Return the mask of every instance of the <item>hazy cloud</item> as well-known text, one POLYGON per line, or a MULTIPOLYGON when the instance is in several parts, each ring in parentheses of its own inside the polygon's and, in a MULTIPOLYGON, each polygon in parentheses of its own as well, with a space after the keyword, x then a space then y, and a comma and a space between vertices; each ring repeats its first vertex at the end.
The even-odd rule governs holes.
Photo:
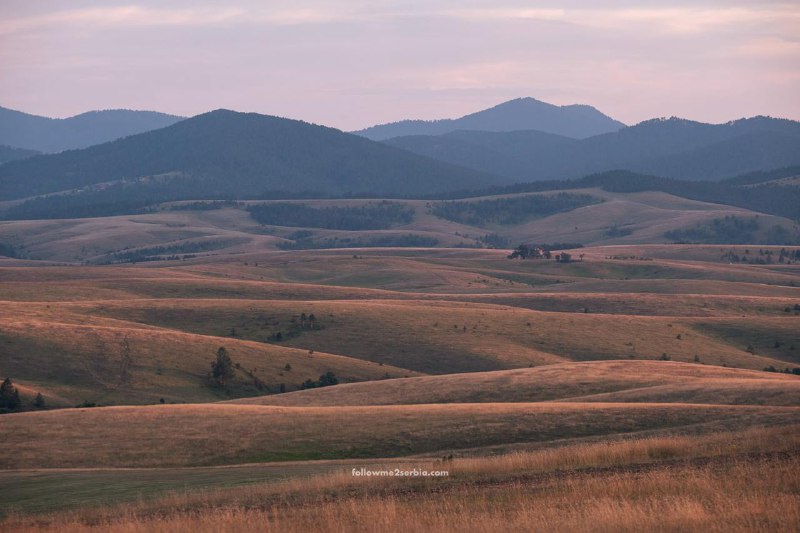
POLYGON ((94 108, 124 107, 153 109, 189 115, 220 107, 279 114, 349 129, 407 117, 434 118, 458 115, 517 96, 532 96, 559 104, 588 103, 628 123, 660 115, 678 115, 701 120, 722 121, 746 115, 767 114, 800 118, 800 12, 797 3, 706 0, 681 3, 662 1, 565 1, 561 2, 384 0, 380 1, 233 1, 224 3, 201 0, 111 2, 92 0, 58 3, 33 0, 5 0, 0 6, 0 105, 61 117, 94 108))

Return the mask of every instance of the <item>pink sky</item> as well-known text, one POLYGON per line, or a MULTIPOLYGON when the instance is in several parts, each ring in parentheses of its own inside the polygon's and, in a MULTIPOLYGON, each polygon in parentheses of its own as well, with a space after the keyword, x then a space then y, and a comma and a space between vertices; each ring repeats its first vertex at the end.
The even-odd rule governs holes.
POLYGON ((439 118, 459 116, 515 97, 530 96, 556 104, 587 103, 626 123, 672 115, 715 123, 758 114, 800 119, 800 5, 796 2, 745 2, 700 0, 686 3, 657 1, 531 2, 494 0, 462 1, 251 1, 211 2, 207 0, 159 2, 4 0, 0 5, 0 105, 47 116, 67 116, 93 109, 116 108, 150 109, 188 116, 221 107, 297 118, 348 130, 405 118, 439 118))

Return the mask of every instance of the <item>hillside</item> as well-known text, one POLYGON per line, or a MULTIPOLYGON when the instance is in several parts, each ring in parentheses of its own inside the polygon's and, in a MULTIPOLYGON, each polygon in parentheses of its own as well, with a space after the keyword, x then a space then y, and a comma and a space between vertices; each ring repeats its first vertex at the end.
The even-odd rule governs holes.
POLYGON ((155 467, 200 466, 325 459, 395 457, 521 443, 534 444, 557 440, 679 428, 695 425, 733 424, 740 426, 787 424, 796 420, 800 407, 705 405, 688 404, 540 403, 472 404, 430 404, 413 406, 285 407, 222 404, 203 405, 128 406, 8 414, 1 418, 7 445, 19 451, 0 457, 0 469, 41 468, 155 467))
MULTIPOLYGON (((377 381, 371 394, 373 401, 391 403, 403 397, 403 383, 430 384, 409 404, 424 401, 558 401, 585 396, 581 401, 688 401, 778 405, 796 396, 787 379, 761 370, 798 368, 800 339, 796 325, 800 299, 796 264, 729 263, 727 251, 745 255, 744 247, 680 245, 620 246, 582 248, 583 259, 566 265, 544 260, 509 260, 502 250, 427 249, 260 251, 111 266, 35 266, 35 261, 5 260, 0 271, 0 368, 22 388, 26 409, 39 391, 51 407, 92 402, 105 405, 216 401, 271 394, 269 401, 293 401, 288 393, 330 371, 343 383, 320 395, 347 394, 350 382, 377 381), (237 370, 223 389, 208 382, 209 366, 219 348, 225 347, 237 370), (430 382, 386 380, 424 374, 442 375, 430 382), (721 365, 758 370, 754 372, 720 369, 721 365), (602 400, 597 394, 622 395, 602 400), (443 375, 500 371, 477 375, 443 375)), ((764 258, 765 247, 753 248, 749 257, 764 258)))
POLYGON ((64 119, 54 119, 25 113, 0 107, 0 144, 43 152, 60 152, 65 150, 78 149, 111 141, 123 137, 169 126, 185 118, 151 111, 137 111, 121 109, 113 110, 92 111, 64 119))
POLYGON ((707 124, 674 118, 652 120, 630 127, 584 139, 571 139, 534 132, 518 131, 500 133, 479 131, 461 131, 440 135, 433 134, 399 137, 385 140, 391 145, 444 161, 511 178, 518 181, 575 178, 589 174, 620 169, 666 177, 693 180, 712 180, 760 170, 766 170, 800 164, 800 123, 766 117, 756 117, 717 125, 707 124))
POLYGON ((384 382, 369 382, 306 390, 283 395, 264 396, 230 401, 238 404, 288 406, 336 406, 449 403, 533 402, 550 401, 579 401, 673 402, 767 405, 800 405, 800 376, 716 367, 686 363, 651 361, 602 361, 604 362, 564 363, 515 370, 396 379, 384 382))
POLYGON ((23 159, 38 154, 38 151, 11 147, 10 146, 0 145, 0 164, 19 159, 23 159))
MULTIPOLYGON (((800 187, 771 185, 729 186, 708 182, 676 182, 658 179, 651 187, 645 177, 632 176, 627 181, 597 180, 598 186, 557 191, 504 194, 451 201, 342 199, 275 201, 190 201, 161 204, 142 214, 86 218, 77 218, 86 211, 49 212, 53 219, 0 221, 0 254, 21 259, 79 262, 98 264, 139 262, 171 257, 223 255, 265 250, 304 250, 337 248, 494 247, 509 250, 520 243, 574 242, 585 245, 672 243, 768 244, 790 246, 800 244, 800 234, 792 221, 800 214, 800 187), (784 216, 774 216, 734 206, 684 198, 648 188, 673 190, 691 196, 693 192, 714 199, 728 197, 730 202, 775 209, 784 216), (632 192, 609 192, 630 187, 632 192)), ((29 204, 8 208, 1 218, 33 218, 36 213, 29 204)), ((573 187, 590 185, 588 180, 567 184, 573 187)))
MULTIPOLYGON (((505 504, 503 525, 522 501, 508 499, 523 492, 560 510, 542 518, 565 528, 580 522, 563 514, 590 494, 637 506, 636 519, 597 512, 609 530, 648 531, 663 514, 656 502, 679 497, 737 529, 746 519, 730 511, 746 501, 762 510, 775 530, 795 530, 794 510, 800 388, 797 321, 800 308, 797 262, 765 261, 780 254, 781 247, 620 244, 574 249, 575 263, 507 259, 507 250, 443 248, 298 250, 272 250, 290 228, 257 224, 240 205, 186 202, 146 215, 65 221, 17 221, 0 225, 5 238, 26 235, 20 254, 53 252, 98 257, 106 250, 147 242, 152 254, 166 251, 154 244, 199 239, 194 232, 215 231, 228 247, 128 265, 67 265, 29 259, 0 259, 0 367, 19 389, 23 410, 0 416, 0 429, 11 452, 0 457, 0 529, 151 531, 159 528, 261 530, 266 522, 280 531, 315 531, 318 523, 358 524, 340 513, 380 511, 394 520, 402 508, 422 531, 452 530, 461 515, 487 516, 505 504), (433 478, 353 476, 353 468, 447 470, 450 476, 433 478), (221 345, 229 353, 234 370, 222 386, 210 380, 210 363, 221 345), (313 386, 328 371, 340 381, 334 386, 313 386), (747 262, 730 262, 731 254, 749 257, 747 262), (253 241, 233 243, 249 230, 253 241), (643 479, 651 499, 642 502, 643 479), (435 497, 438 507, 418 508, 435 497), (44 409, 33 402, 42 393, 44 409)), ((651 192, 623 194, 594 189, 579 194, 602 195, 605 201, 550 216, 575 216, 574 211, 612 207, 595 218, 638 205, 669 218, 717 215, 731 209, 651 192)), ((318 226, 305 231, 348 231, 326 228, 374 223, 376 200, 305 200, 303 209, 278 212, 318 226), (328 205, 338 209, 314 214, 307 210, 328 205)), ((444 234, 465 228, 427 213, 425 201, 405 201, 395 215, 415 210, 410 226, 426 224, 444 234)), ((515 521, 525 531, 531 514, 515 521)), ((526 223, 550 225, 547 217, 526 223)))
POLYGON ((625 128, 624 124, 605 115, 593 107, 586 105, 575 105, 557 106, 528 97, 507 101, 496 106, 455 119, 448 119, 428 121, 420 120, 406 120, 398 122, 373 126, 353 133, 375 140, 384 140, 394 137, 412 135, 438 135, 459 130, 476 130, 498 132, 521 130, 534 130, 574 138, 584 138, 625 128))
POLYGON ((185 120, 172 126, 85 149, 9 163, 0 167, 0 199, 7 200, 76 189, 82 190, 38 200, 45 203, 44 212, 66 204, 74 207, 122 204, 127 207, 148 205, 157 201, 202 198, 245 198, 261 197, 275 191, 295 193, 307 191, 338 195, 349 193, 384 195, 431 193, 458 188, 472 188, 504 181, 485 174, 449 165, 333 129, 281 118, 219 110, 185 120))

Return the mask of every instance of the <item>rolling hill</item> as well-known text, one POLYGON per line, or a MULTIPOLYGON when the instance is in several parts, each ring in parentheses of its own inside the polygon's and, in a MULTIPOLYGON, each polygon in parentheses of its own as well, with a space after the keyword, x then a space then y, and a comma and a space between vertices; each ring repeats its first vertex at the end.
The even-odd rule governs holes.
POLYGON ((64 119, 56 119, 29 114, 22 112, 0 107, 0 144, 44 152, 56 152, 82 148, 111 141, 123 137, 169 126, 185 118, 149 111, 138 111, 122 109, 112 110, 92 111, 64 119))
POLYGON ((511 100, 490 108, 467 115, 457 119, 448 119, 428 121, 422 120, 406 120, 398 122, 373 126, 353 133, 375 140, 382 140, 400 136, 415 135, 437 135, 459 130, 474 130, 502 132, 520 130, 536 130, 574 138, 584 138, 625 128, 624 124, 605 115, 593 107, 586 105, 575 105, 557 106, 528 97, 511 100))
POLYGON ((674 402, 767 405, 800 405, 800 376, 684 363, 636 360, 571 363, 565 363, 502 371, 407 378, 381 382, 365 382, 301 391, 285 394, 233 400, 229 403, 253 405, 298 406, 338 406, 455 403, 487 403, 561 401, 607 401, 670 403, 674 402))
POLYGON ((535 402, 527 403, 442 404, 327 407, 283 407, 252 405, 202 404, 152 406, 126 406, 8 414, 1 418, 7 445, 18 451, 0 456, 0 469, 39 468, 157 467, 201 466, 324 459, 395 457, 525 443, 529 445, 564 439, 571 439, 719 424, 734 424, 740 427, 785 424, 796 421, 800 407, 739 405, 535 402))
MULTIPOLYGON (((0 224, 5 235, 25 234, 32 251, 67 245, 76 253, 99 254, 107 247, 184 238, 215 228, 228 240, 252 230, 253 240, 196 257, 131 265, 69 266, 27 259, 0 259, 0 367, 20 390, 22 411, 0 415, 0 426, 8 452, 0 458, 0 529, 150 531, 161 528, 243 530, 276 526, 281 531, 314 531, 319 523, 346 524, 342 509, 364 516, 379 510, 396 521, 398 508, 417 520, 418 531, 470 530, 476 506, 506 506, 495 530, 507 529, 509 514, 533 502, 551 510, 540 522, 570 528, 588 496, 606 506, 590 517, 608 530, 644 531, 664 522, 660 501, 687 501, 692 514, 703 503, 702 516, 725 517, 730 531, 752 522, 730 510, 752 504, 769 530, 795 530, 798 429, 800 390, 797 319, 800 309, 797 262, 728 262, 725 251, 762 259, 781 246, 616 245, 581 248, 579 261, 509 260, 503 250, 436 249, 274 250, 276 226, 257 227, 241 206, 224 203, 217 210, 189 201, 146 215, 65 221, 19 221, 0 224), (446 470, 447 477, 373 477, 352 475, 358 468, 446 470), (235 370, 222 387, 209 379, 210 362, 220 345, 226 348, 235 370), (333 371, 340 384, 303 390, 302 382, 333 371), (608 494, 625 503, 625 518, 607 517, 608 494), (317 317, 311 328, 300 313, 317 317), (33 400, 41 392, 45 407, 33 400)), ((729 209, 652 192, 619 194, 593 189, 605 201, 580 208, 628 212, 633 202, 682 217, 711 216, 729 209)), ((426 213, 426 201, 408 200, 403 205, 416 211, 411 226, 463 233, 464 227, 426 213)), ((358 205, 376 200, 304 200, 310 205, 358 205)), ((529 511, 515 529, 530 530, 529 511)), ((698 522, 675 519, 675 531, 698 522)))
POLYGON ((713 180, 761 170, 766 170, 800 164, 800 122, 764 117, 755 117, 717 125, 707 124, 674 118, 650 120, 630 127, 584 139, 575 139, 532 131, 493 132, 479 131, 458 131, 441 135, 430 134, 399 137, 386 140, 387 144, 441 160, 521 181, 574 178, 594 173, 620 169, 666 177, 693 180, 713 180))
POLYGON ((233 198, 260 197, 274 191, 292 192, 316 191, 322 195, 352 193, 382 195, 398 195, 477 187, 505 181, 486 174, 450 165, 333 129, 276 117, 219 110, 191 118, 168 127, 85 149, 38 157, 3 165, 0 170, 0 199, 9 200, 66 191, 73 192, 44 200, 57 204, 63 202, 94 206, 119 203, 146 205, 159 201, 210 197, 233 198))
MULTIPOLYGON (((0 254, 21 259, 78 262, 97 264, 141 262, 172 256, 202 256, 260 251, 396 247, 492 247, 510 249, 520 243, 576 242, 585 245, 634 244, 688 242, 712 244, 793 245, 800 243, 800 234, 792 221, 800 212, 793 199, 800 197, 800 187, 769 185, 727 187, 713 182, 694 182, 713 198, 732 192, 731 203, 769 205, 784 216, 775 216, 729 205, 692 200, 659 191, 608 192, 618 185, 613 180, 596 182, 603 185, 571 190, 522 193, 462 199, 454 202, 431 202, 423 200, 394 200, 388 202, 366 199, 292 200, 227 202, 191 201, 161 204, 144 213, 79 219, 82 211, 42 213, 30 210, 31 203, 9 208, 2 218, 43 218, 49 215, 53 219, 31 220, 8 220, 0 222, 0 254), (266 219, 257 215, 262 212, 273 213, 266 219), (403 216, 393 220, 389 215, 396 212, 403 216)), ((653 186, 680 192, 686 182, 659 181, 653 186)), ((632 188, 648 188, 643 176, 632 188)))

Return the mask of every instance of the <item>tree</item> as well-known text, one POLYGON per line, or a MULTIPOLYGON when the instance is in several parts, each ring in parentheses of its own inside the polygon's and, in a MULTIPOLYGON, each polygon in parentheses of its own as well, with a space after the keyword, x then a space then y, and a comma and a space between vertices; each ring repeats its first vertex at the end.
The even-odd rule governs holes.
POLYGON ((45 404, 45 400, 42 394, 37 392, 37 396, 35 398, 34 403, 34 407, 38 409, 44 409, 46 405, 45 404))
POLYGON ((324 374, 320 376, 319 383, 319 387, 329 386, 338 384, 338 380, 332 372, 330 370, 324 374))
POLYGON ((212 370, 212 377, 218 385, 224 385, 228 380, 233 378, 235 374, 233 363, 225 348, 220 346, 217 353, 216 360, 211 364, 212 370))
POLYGON ((322 387, 336 385, 339 383, 335 375, 330 371, 329 371, 324 374, 316 381, 308 379, 301 384, 301 389, 306 389, 322 387))
POLYGON ((21 403, 18 390, 17 389, 10 378, 6 378, 0 386, 0 409, 14 410, 18 408, 21 403))

